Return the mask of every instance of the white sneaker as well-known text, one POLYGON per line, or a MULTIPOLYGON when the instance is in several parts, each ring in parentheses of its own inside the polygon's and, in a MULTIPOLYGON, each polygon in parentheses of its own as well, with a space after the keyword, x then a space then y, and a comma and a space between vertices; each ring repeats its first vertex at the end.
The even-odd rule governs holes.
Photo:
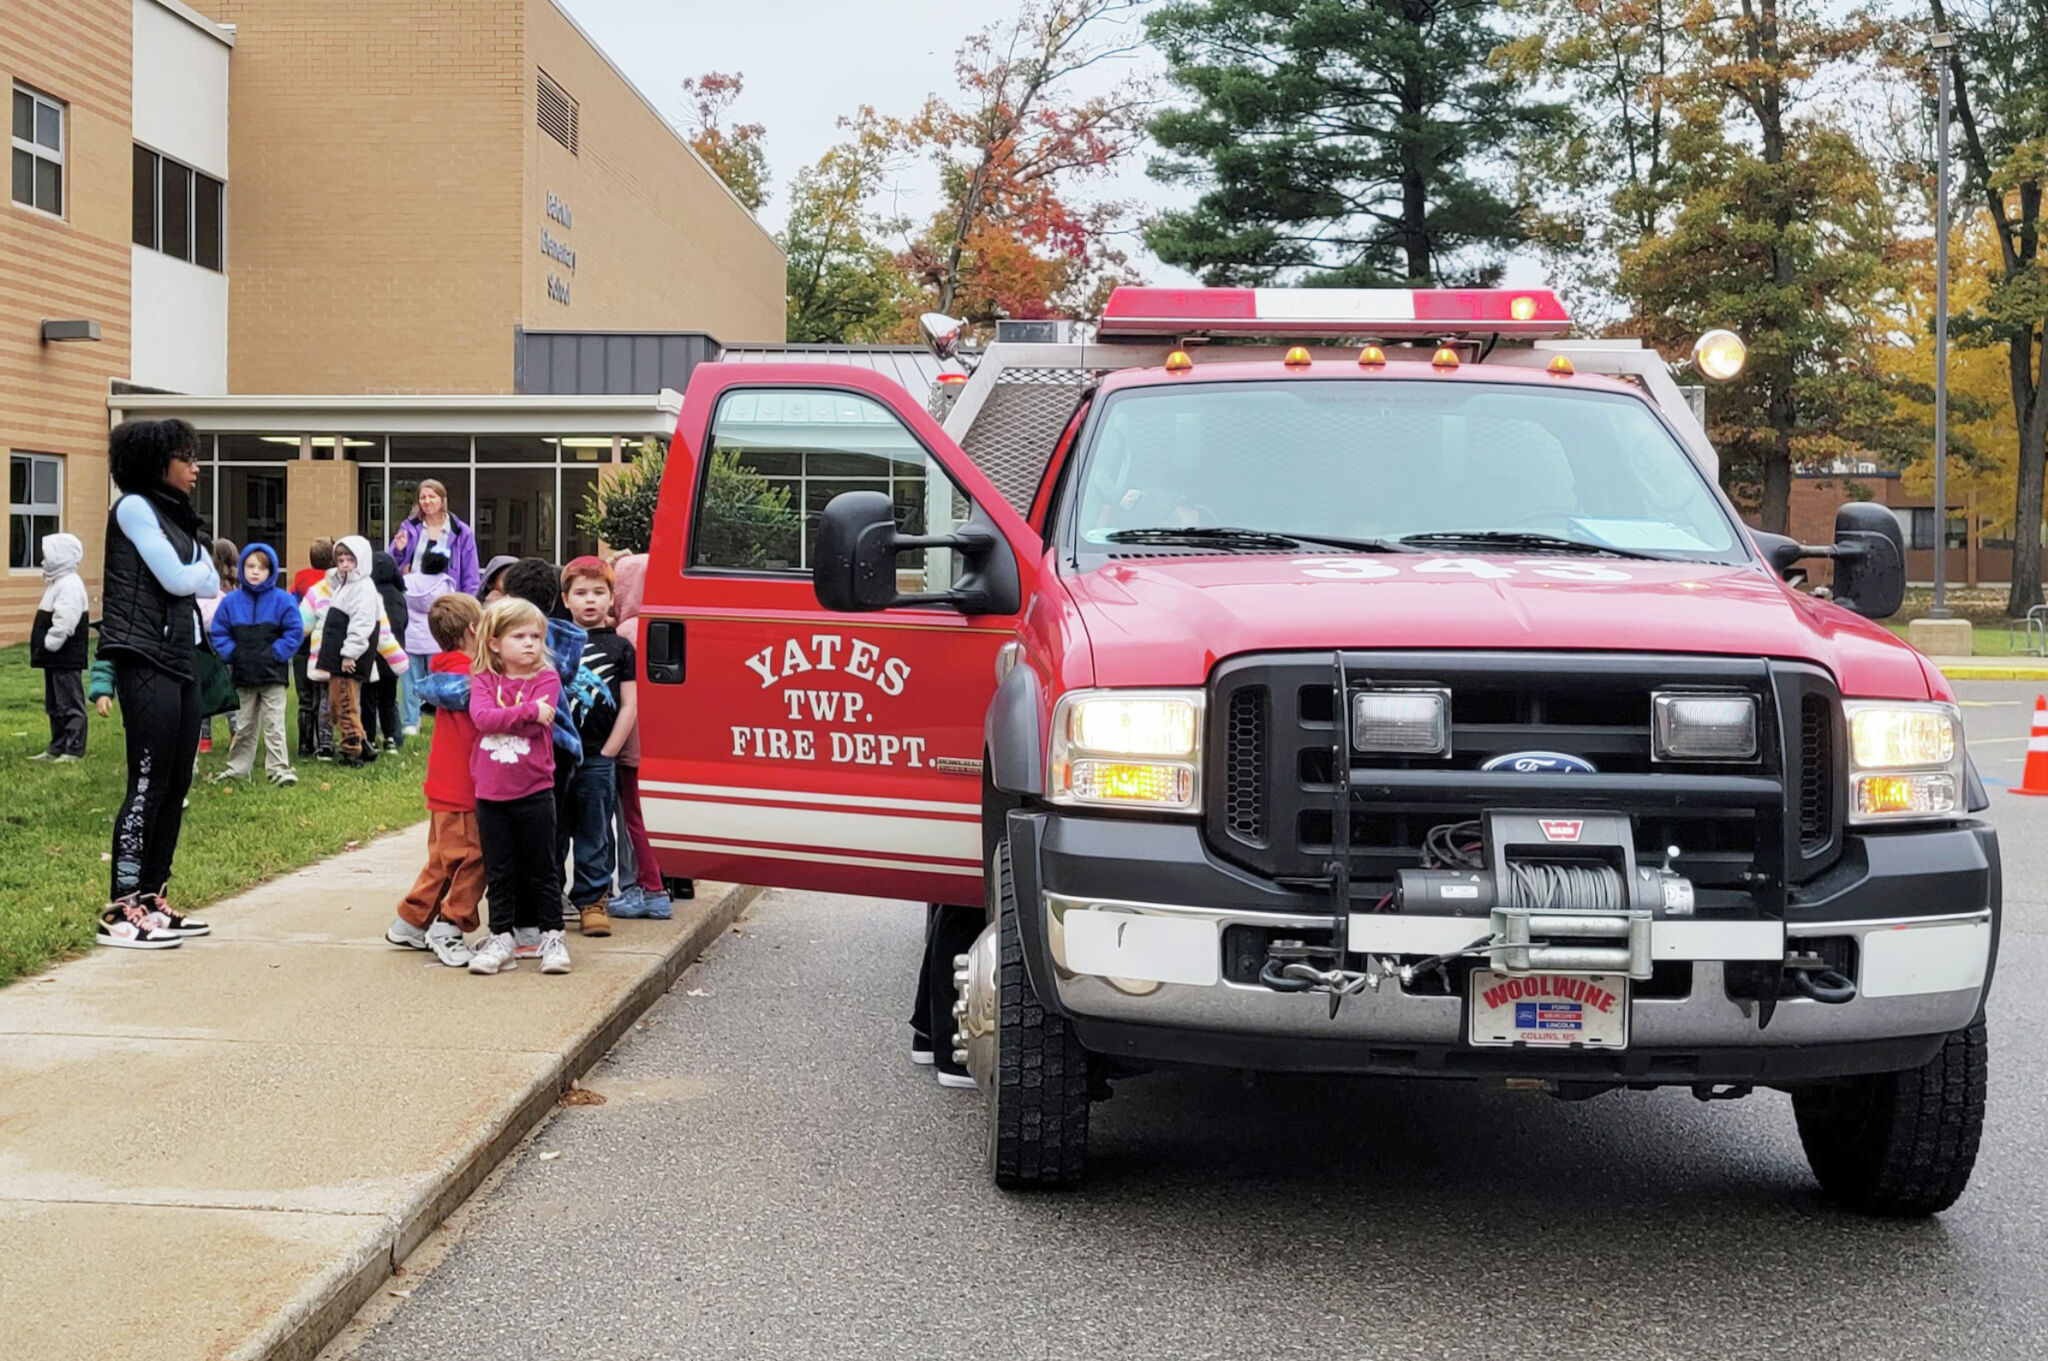
POLYGON ((474 959, 474 952, 467 943, 461 931, 447 921, 436 921, 425 933, 426 947, 431 949, 442 964, 455 968, 466 967, 474 959))
POLYGON ((516 969, 513 937, 509 932, 487 936, 481 946, 475 950, 467 965, 471 974, 488 975, 516 969))
POLYGON ((972 1090, 977 1086, 973 1077, 965 1071, 955 1072, 935 1066, 934 1071, 937 1084, 943 1088, 949 1089, 972 1090))
POLYGON ((571 962, 563 931, 542 932, 540 944, 540 971, 544 974, 568 974, 571 970, 571 962))
POLYGON ((418 736, 421 730, 418 724, 413 724, 402 727, 401 732, 404 737, 409 738, 418 736))
POLYGON ((429 948, 429 937, 426 931, 407 922, 401 917, 396 917, 387 929, 386 936, 387 941, 394 945, 415 950, 425 950, 429 948))

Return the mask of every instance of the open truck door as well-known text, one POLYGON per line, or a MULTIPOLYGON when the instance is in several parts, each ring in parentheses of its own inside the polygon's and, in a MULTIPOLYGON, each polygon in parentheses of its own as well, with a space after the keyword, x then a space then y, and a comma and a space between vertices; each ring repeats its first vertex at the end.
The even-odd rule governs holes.
POLYGON ((922 901, 980 904, 983 722, 996 684, 996 654, 1012 637, 1036 567, 1036 537, 913 396, 877 373, 841 366, 708 364, 694 371, 666 466, 653 533, 643 617, 641 786, 649 835, 669 875, 922 901), (888 514, 859 547, 868 564, 892 562, 894 580, 865 580, 859 604, 823 605, 813 578, 822 524, 834 521, 826 546, 847 567, 849 507, 875 518, 880 496, 888 514), (869 493, 827 517, 827 507, 846 493, 869 493), (1006 589, 970 589, 992 573, 1006 589))

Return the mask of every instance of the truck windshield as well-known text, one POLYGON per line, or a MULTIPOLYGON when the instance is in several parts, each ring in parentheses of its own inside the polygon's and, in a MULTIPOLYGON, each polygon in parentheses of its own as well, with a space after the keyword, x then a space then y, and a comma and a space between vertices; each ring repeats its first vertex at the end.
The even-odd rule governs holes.
POLYGON ((1173 541, 1176 529, 1220 549, 1261 546, 1259 536, 1299 536, 1308 541, 1353 540, 1364 546, 1467 546, 1484 551, 1490 540, 1513 552, 1573 548, 1682 559, 1741 560, 1746 556, 1722 505, 1685 449, 1642 402, 1623 395, 1506 384, 1367 380, 1191 384, 1117 391, 1104 401, 1080 476, 1075 523, 1082 545, 1110 551, 1118 543, 1173 541), (1201 534, 1218 528, 1249 531, 1237 536, 1201 534))

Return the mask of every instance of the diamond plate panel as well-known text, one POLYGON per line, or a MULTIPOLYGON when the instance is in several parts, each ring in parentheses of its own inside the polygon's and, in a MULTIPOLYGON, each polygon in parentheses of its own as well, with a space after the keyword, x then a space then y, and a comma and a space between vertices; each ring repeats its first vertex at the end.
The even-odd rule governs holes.
POLYGON ((1074 369, 1021 368, 1002 371, 991 394, 963 439, 963 449, 1019 513, 1027 513, 1058 436, 1078 400, 1083 376, 1074 369))

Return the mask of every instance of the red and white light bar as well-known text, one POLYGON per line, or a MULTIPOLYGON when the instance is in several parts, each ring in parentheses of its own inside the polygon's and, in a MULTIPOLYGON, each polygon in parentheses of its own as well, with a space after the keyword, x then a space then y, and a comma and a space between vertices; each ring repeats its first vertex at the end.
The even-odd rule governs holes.
POLYGON ((1571 319, 1555 293, 1546 289, 1368 289, 1178 288, 1125 286, 1112 290, 1097 333, 1104 339, 1120 336, 1173 337, 1205 334, 1279 337, 1316 336, 1437 338, 1469 333, 1534 338, 1558 337, 1567 334, 1571 319))

